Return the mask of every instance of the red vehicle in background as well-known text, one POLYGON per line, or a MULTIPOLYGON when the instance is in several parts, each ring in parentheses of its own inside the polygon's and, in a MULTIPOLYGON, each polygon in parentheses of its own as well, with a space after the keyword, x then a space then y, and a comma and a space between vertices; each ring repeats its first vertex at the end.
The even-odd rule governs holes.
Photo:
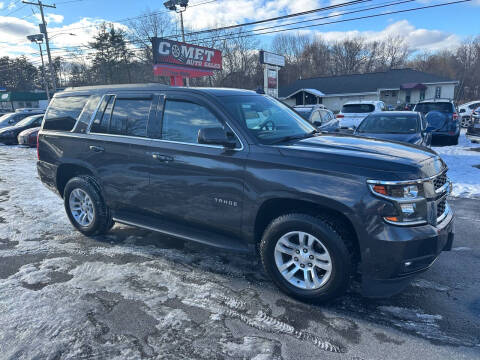
POLYGON ((22 131, 18 136, 18 143, 21 145, 29 146, 30 147, 36 147, 37 145, 37 138, 40 127, 35 127, 37 128, 32 128, 22 131))

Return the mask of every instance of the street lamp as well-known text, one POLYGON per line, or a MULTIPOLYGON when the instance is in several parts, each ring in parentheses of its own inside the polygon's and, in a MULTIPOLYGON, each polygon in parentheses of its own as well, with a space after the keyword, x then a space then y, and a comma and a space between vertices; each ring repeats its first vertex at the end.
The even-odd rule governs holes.
POLYGON ((45 67, 42 48, 41 44, 43 43, 44 38, 43 34, 34 34, 36 35, 31 35, 27 36, 27 39, 34 43, 38 44, 40 52, 42 67, 42 74, 45 88, 48 100, 50 101, 50 94, 45 72, 45 67))
POLYGON ((58 33, 54 35, 49 37, 50 40, 58 36, 62 35, 77 36, 76 34, 72 33, 58 33))
MULTIPOLYGON (((183 13, 187 8, 189 0, 171 0, 164 2, 164 6, 169 10, 174 11, 180 14, 181 26, 182 40, 185 44, 185 35, 184 28, 183 13)), ((186 79, 186 85, 189 86, 190 82, 188 76, 186 79)))

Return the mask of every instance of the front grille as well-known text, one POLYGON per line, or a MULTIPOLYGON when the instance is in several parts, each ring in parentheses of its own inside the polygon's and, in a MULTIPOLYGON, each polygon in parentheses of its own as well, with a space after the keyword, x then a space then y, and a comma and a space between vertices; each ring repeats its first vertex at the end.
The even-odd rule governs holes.
POLYGON ((444 173, 438 176, 439 177, 434 178, 433 183, 436 191, 446 184, 448 180, 446 173, 444 173))
POLYGON ((437 206, 437 218, 440 218, 444 213, 446 209, 447 204, 446 199, 444 199, 438 203, 437 206))

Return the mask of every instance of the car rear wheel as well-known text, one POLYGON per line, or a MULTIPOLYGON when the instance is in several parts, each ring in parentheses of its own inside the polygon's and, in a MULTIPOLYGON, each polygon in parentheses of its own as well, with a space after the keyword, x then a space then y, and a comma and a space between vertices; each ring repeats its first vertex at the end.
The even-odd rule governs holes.
POLYGON ((461 126, 462 128, 466 128, 470 126, 470 117, 466 116, 461 118, 461 126))
POLYGON ((266 271, 271 277, 275 284, 285 293, 300 300, 319 303, 327 301, 342 295, 348 287, 353 270, 353 256, 347 246, 347 242, 342 237, 333 224, 324 219, 302 214, 289 214, 277 218, 267 227, 260 244, 260 253, 263 265, 266 271))
POLYGON ((64 194, 64 206, 70 221, 74 227, 84 234, 89 236, 102 234, 108 232, 114 224, 110 212, 101 195, 100 189, 94 178, 86 175, 82 175, 69 180, 65 187, 64 194))

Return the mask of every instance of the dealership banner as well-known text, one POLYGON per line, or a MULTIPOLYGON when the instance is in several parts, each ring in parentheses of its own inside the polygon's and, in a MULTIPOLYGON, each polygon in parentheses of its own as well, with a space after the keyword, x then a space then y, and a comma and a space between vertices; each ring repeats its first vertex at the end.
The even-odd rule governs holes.
POLYGON ((182 66, 192 69, 210 70, 222 70, 222 52, 218 50, 190 44, 175 41, 162 38, 152 38, 154 65, 164 64, 182 66))

